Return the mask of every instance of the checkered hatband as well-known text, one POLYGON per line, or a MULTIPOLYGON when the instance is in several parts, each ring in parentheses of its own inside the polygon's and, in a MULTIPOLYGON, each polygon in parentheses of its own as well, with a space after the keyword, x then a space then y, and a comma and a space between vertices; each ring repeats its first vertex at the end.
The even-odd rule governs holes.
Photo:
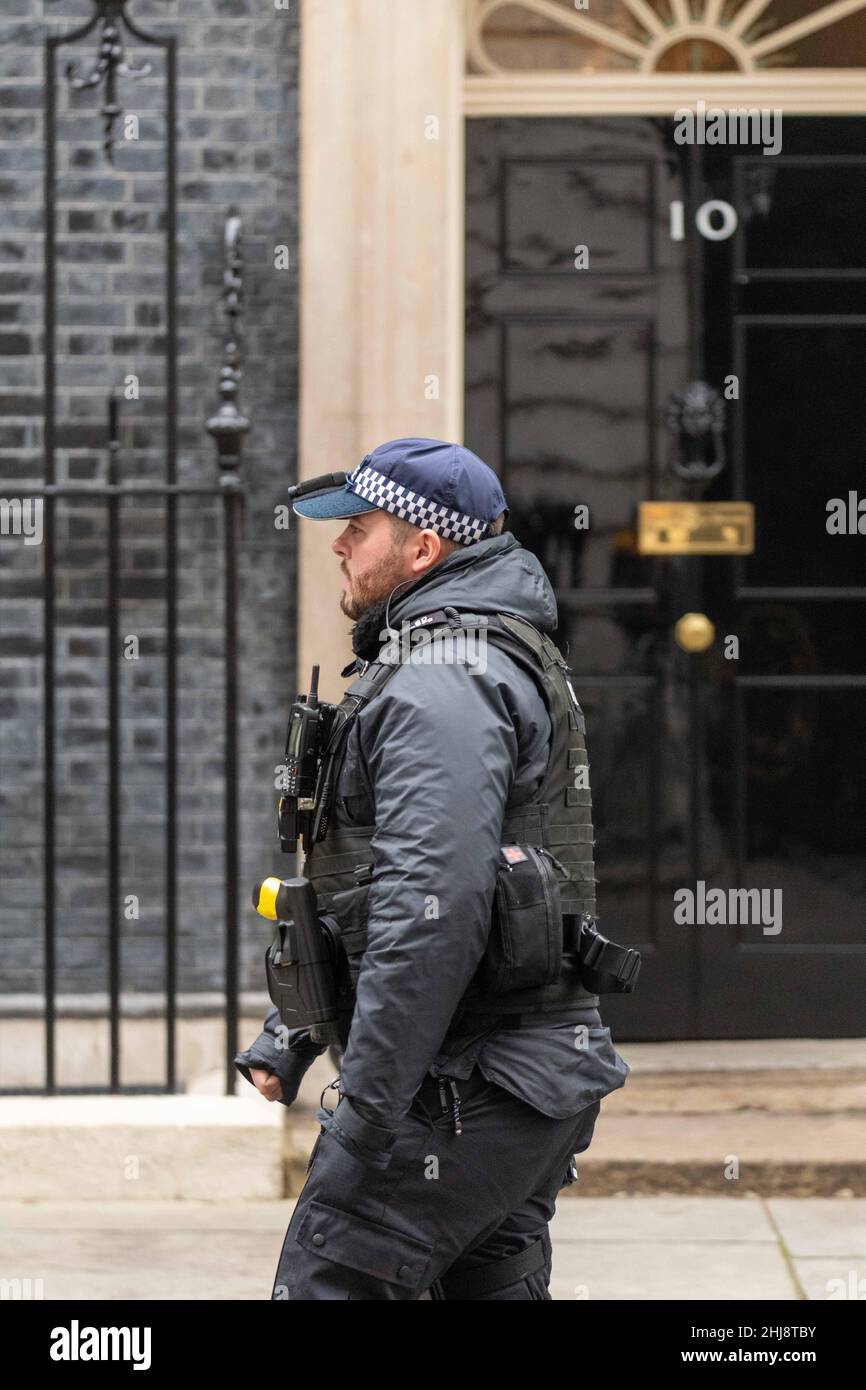
POLYGON ((395 482, 368 464, 361 464, 347 476, 345 486, 379 508, 386 510, 419 527, 432 529, 445 538, 464 545, 474 543, 488 534, 488 522, 456 511, 431 501, 395 482))

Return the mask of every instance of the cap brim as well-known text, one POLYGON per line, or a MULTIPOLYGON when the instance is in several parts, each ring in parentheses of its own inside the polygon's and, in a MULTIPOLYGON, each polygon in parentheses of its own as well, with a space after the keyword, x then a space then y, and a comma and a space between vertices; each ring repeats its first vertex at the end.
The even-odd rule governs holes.
POLYGON ((346 518, 364 512, 376 509, 375 505, 344 487, 340 487, 308 498, 302 498, 292 504, 295 512, 304 517, 316 519, 335 519, 346 518))

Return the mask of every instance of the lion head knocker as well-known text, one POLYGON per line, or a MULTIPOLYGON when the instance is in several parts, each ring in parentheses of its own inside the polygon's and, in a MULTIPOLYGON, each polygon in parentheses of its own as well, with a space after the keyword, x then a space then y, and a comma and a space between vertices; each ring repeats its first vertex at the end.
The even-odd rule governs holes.
POLYGON ((689 384, 684 391, 672 393, 665 420, 675 437, 675 449, 671 467, 678 476, 693 481, 705 481, 717 476, 725 466, 726 460, 724 440, 724 402, 719 392, 704 382, 696 381, 689 384))

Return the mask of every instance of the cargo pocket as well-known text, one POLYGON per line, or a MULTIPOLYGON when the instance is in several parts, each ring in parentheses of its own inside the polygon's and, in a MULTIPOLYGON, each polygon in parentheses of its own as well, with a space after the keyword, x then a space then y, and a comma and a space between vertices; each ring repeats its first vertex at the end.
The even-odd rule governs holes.
POLYGON ((418 1291, 429 1273, 434 1246, 393 1228, 375 1223, 338 1208, 312 1200, 297 1232, 296 1241, 306 1250, 324 1259, 366 1275, 375 1280, 400 1287, 410 1293, 418 1291))

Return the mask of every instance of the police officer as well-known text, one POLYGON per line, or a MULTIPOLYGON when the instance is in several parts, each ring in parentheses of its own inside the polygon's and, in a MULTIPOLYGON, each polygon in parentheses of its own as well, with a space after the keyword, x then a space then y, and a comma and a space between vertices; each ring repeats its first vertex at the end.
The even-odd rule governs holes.
MULTIPOLYGON (((361 697, 342 758, 327 835, 308 852, 303 870, 316 889, 318 910, 335 913, 347 955, 349 1000, 335 1108, 319 1108, 320 1131, 282 1249, 272 1292, 273 1299, 548 1300, 551 1271, 550 1221, 558 1191, 576 1175, 572 1156, 589 1147, 602 1097, 624 1084, 630 1069, 615 1050, 571 943, 543 942, 544 961, 491 952, 493 911, 531 859, 556 876, 568 922, 595 907, 591 813, 582 713, 550 634, 558 626, 554 594, 538 560, 503 529, 508 508, 496 474, 466 447, 430 438, 400 438, 376 447, 342 483, 308 491, 293 504, 301 516, 347 522, 332 546, 343 575, 342 611, 353 621, 354 681, 361 697), (461 632, 466 642, 431 650, 420 660, 413 633, 424 625, 461 632), (368 683, 385 668, 384 645, 392 649, 387 680, 368 683)), ((235 1064, 270 1099, 291 1105, 308 1066, 324 1049, 305 1027, 286 1032, 272 1008, 262 1034, 235 1064)))

